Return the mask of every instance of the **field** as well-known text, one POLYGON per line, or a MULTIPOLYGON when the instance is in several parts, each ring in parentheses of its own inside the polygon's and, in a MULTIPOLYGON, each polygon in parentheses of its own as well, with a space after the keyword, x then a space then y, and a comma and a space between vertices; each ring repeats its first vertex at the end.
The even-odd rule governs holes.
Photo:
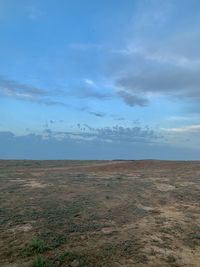
POLYGON ((200 162, 177 162, 148 160, 144 161, 119 161, 0 161, 0 184, 1 188, 0 211, 1 220, 0 261, 0 267, 22 267, 26 266, 41 267, 62 267, 66 266, 77 267, 112 267, 131 266, 151 267, 180 266, 200 266, 200 162))

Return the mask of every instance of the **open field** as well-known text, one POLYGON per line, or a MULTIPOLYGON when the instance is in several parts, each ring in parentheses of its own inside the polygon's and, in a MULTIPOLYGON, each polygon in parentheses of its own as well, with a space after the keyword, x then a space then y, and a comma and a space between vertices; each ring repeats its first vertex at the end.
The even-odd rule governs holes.
POLYGON ((200 162, 181 162, 149 161, 0 161, 0 184, 1 188, 0 211, 1 220, 0 267, 16 267, 31 266, 35 267, 50 266, 92 267, 145 266, 149 267, 154 266, 200 266, 200 162))

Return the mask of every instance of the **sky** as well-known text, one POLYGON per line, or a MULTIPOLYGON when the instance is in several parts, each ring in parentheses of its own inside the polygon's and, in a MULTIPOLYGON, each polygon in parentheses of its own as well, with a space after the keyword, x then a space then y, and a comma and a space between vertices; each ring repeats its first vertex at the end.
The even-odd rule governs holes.
POLYGON ((0 159, 150 159, 191 160, 200 160, 200 0, 194 0, 53 0, 0 0, 0 159))

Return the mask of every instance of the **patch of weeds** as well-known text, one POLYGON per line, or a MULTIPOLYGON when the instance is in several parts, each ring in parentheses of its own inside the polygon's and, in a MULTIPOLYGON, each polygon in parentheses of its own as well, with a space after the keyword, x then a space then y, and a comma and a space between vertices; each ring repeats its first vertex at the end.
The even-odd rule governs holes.
POLYGON ((69 251, 65 251, 56 256, 54 262, 56 262, 60 264, 66 263, 69 264, 73 264, 71 263, 76 262, 78 267, 87 267, 91 266, 91 265, 87 257, 87 255, 77 252, 69 251))
POLYGON ((52 238, 51 237, 50 243, 51 247, 56 248, 66 243, 67 239, 67 237, 62 235, 58 235, 60 236, 56 236, 52 238))
POLYGON ((191 238, 194 239, 199 239, 200 241, 200 234, 199 234, 193 233, 195 234, 191 234, 191 238))
POLYGON ((32 166, 32 162, 25 162, 24 161, 23 166, 27 166, 25 167, 29 166, 32 166))
POLYGON ((53 265, 49 263, 41 256, 38 256, 33 260, 32 267, 53 267, 53 265))
POLYGON ((191 247, 200 246, 200 230, 199 226, 194 226, 193 229, 192 233, 189 234, 189 236, 185 241, 187 244, 188 245, 191 247))
POLYGON ((175 232, 172 228, 168 227, 162 227, 161 229, 160 227, 160 232, 167 234, 171 234, 169 235, 175 234, 175 232))
POLYGON ((100 252, 97 256, 97 261, 100 262, 107 262, 114 257, 117 253, 117 246, 114 244, 106 243, 108 244, 106 244, 101 248, 100 252))
POLYGON ((66 218, 72 218, 78 214, 82 209, 82 205, 81 207, 80 203, 68 203, 64 206, 60 207, 51 205, 51 207, 48 206, 44 207, 44 209, 40 211, 37 210, 27 211, 26 216, 28 218, 32 218, 30 219, 36 220, 39 218, 45 219, 48 223, 49 225, 53 225, 55 228, 55 226, 60 227, 65 223, 66 218))
POLYGON ((126 240, 120 244, 120 248, 122 255, 131 256, 135 262, 145 263, 147 260, 146 254, 142 253, 141 248, 142 248, 141 244, 138 243, 137 240, 126 240))
POLYGON ((98 262, 102 261, 106 263, 106 265, 109 261, 113 261, 114 258, 128 257, 133 259, 135 263, 143 263, 147 262, 147 257, 141 250, 142 247, 141 246, 136 240, 125 240, 125 241, 115 244, 106 244, 101 248, 100 253, 98 256, 98 262))
POLYGON ((70 183, 76 183, 74 184, 78 183, 82 183, 80 182, 85 183, 86 182, 88 178, 86 174, 82 173, 81 173, 74 175, 69 178, 70 183))
POLYGON ((134 241, 132 240, 125 240, 127 241, 122 242, 120 248, 121 246, 121 249, 124 253, 129 254, 131 254, 133 250, 133 249, 135 246, 134 241))
POLYGON ((86 232, 99 230, 103 228, 101 227, 104 227, 104 225, 91 223, 87 223, 89 224, 70 224, 67 229, 67 233, 82 233, 86 232))
POLYGON ((195 232, 199 232, 200 234, 200 226, 196 225, 192 227, 192 230, 195 232))
POLYGON ((23 255, 21 256, 30 256, 37 253, 43 253, 49 249, 48 247, 43 240, 37 238, 33 238, 30 242, 23 250, 21 254, 23 255))
POLYGON ((46 251, 47 249, 48 251, 48 248, 46 244, 45 244, 43 240, 36 238, 35 238, 31 240, 30 247, 32 250, 38 253, 42 253, 46 251))
POLYGON ((82 197, 80 198, 70 202, 64 202, 62 206, 59 205, 59 203, 54 203, 54 204, 51 202, 42 207, 44 209, 38 214, 34 214, 38 217, 48 220, 48 224, 59 226, 62 226, 65 222, 66 219, 75 218, 73 217, 80 216, 84 210, 85 213, 89 213, 91 209, 95 206, 94 204, 94 200, 90 200, 90 199, 86 197, 82 197))

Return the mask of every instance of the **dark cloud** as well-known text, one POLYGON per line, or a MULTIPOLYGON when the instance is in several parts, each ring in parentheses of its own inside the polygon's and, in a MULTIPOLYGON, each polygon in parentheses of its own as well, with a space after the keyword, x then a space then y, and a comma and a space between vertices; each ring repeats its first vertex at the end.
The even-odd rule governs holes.
POLYGON ((159 66, 159 68, 153 68, 145 70, 140 73, 136 75, 130 73, 116 81, 116 84, 121 87, 135 93, 149 93, 147 92, 156 93, 171 94, 194 97, 200 97, 200 71, 195 71, 186 69, 182 67, 173 67, 167 68, 164 66, 159 66))
POLYGON ((51 124, 62 123, 65 121, 63 120, 54 120, 53 119, 49 120, 50 125, 51 124))
POLYGON ((123 99, 126 104, 132 107, 135 106, 139 106, 143 107, 146 106, 148 101, 144 98, 142 98, 136 95, 133 95, 133 94, 126 91, 119 91, 118 94, 123 99))
POLYGON ((5 79, 4 77, 0 76, 0 94, 4 96, 18 99, 26 101, 33 102, 50 106, 58 105, 59 106, 66 106, 66 104, 61 101, 57 100, 53 100, 51 99, 49 94, 46 90, 32 86, 28 84, 24 84, 13 80, 5 79))
POLYGON ((97 117, 104 117, 107 115, 105 113, 95 112, 90 111, 89 113, 92 115, 96 116, 97 117))
POLYGON ((39 88, 33 87, 33 86, 17 82, 17 81, 6 79, 4 77, 0 76, 0 92, 4 95, 9 96, 20 97, 29 97, 46 96, 47 94, 48 93, 44 90, 39 88))
POLYGON ((157 94, 172 97, 172 98, 177 97, 185 101, 195 101, 200 99, 200 73, 199 69, 190 68, 185 66, 178 66, 167 63, 154 62, 150 64, 146 63, 147 67, 145 64, 139 69, 131 72, 128 68, 126 73, 120 77, 115 80, 116 87, 120 89, 119 94, 125 102, 127 104, 130 106, 146 106, 148 102, 148 94, 151 92, 152 96, 157 94))
POLYGON ((97 117, 103 117, 107 116, 107 114, 102 112, 96 111, 91 110, 90 107, 86 106, 84 107, 76 109, 82 111, 89 113, 87 114, 90 114, 97 117))
POLYGON ((83 124, 84 128, 85 127, 89 130, 93 130, 95 129, 87 124, 83 124))
POLYGON ((156 5, 157 1, 148 1, 149 5, 145 5, 141 4, 139 10, 138 17, 135 18, 132 29, 131 29, 125 45, 122 47, 113 51, 108 69, 113 77, 115 89, 125 92, 124 94, 119 94, 126 103, 131 106, 132 101, 134 106, 134 97, 141 99, 148 104, 149 94, 152 98, 157 95, 171 97, 171 99, 178 98, 186 106, 190 103, 196 104, 200 99, 200 31, 198 26, 199 20, 199 12, 197 12, 199 5, 198 1, 193 1, 192 4, 174 4, 173 1, 168 1, 166 9, 163 5, 156 5), (126 95, 128 93, 134 96, 131 102, 131 98, 126 95))

